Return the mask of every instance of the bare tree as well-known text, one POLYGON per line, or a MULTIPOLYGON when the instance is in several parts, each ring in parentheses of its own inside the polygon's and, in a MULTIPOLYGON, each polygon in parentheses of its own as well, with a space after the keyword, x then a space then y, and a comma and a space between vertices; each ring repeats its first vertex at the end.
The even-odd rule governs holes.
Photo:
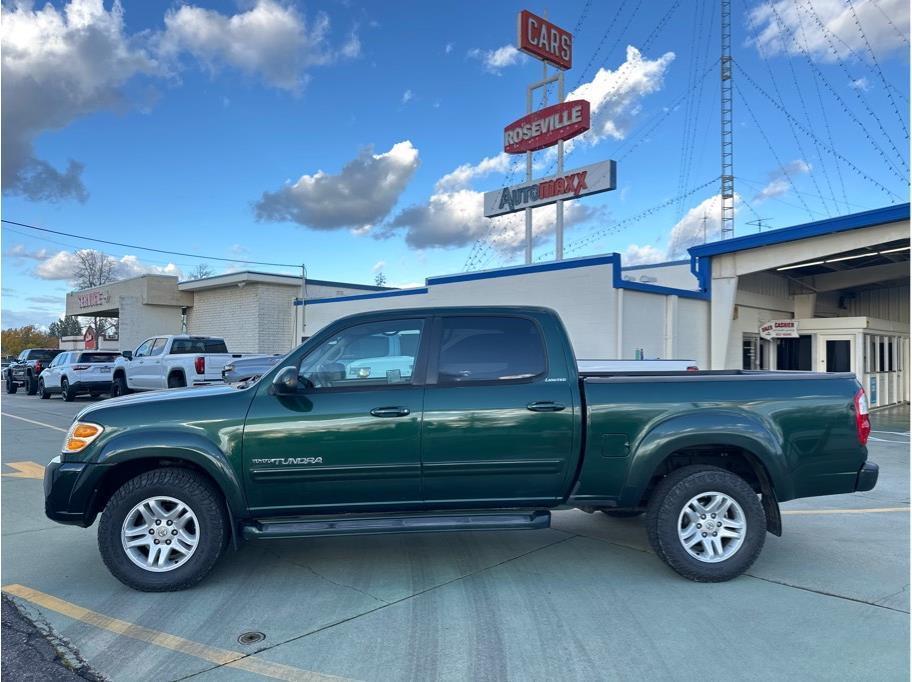
POLYGON ((380 286, 381 287, 385 285, 387 280, 385 275, 381 270, 375 274, 375 282, 376 286, 380 286))
MULTIPOLYGON (((75 251, 77 262, 73 282, 78 289, 86 289, 101 286, 116 281, 115 267, 117 262, 114 258, 102 252, 91 249, 83 249, 75 251)), ((99 340, 116 328, 116 320, 96 316, 92 318, 96 336, 99 340)))
POLYGON ((102 252, 90 249, 75 250, 77 261, 73 282, 78 289, 86 289, 104 285, 116 280, 114 270, 117 262, 112 257, 102 252))
POLYGON ((194 280, 201 279, 212 276, 214 272, 212 268, 208 264, 200 263, 195 266, 195 268, 188 273, 188 280, 194 280))

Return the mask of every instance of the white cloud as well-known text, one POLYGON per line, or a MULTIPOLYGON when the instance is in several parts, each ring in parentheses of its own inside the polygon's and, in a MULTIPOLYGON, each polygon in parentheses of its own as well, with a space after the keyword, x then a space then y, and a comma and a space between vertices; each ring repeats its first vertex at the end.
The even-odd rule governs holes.
POLYGON ((525 55, 512 45, 508 44, 494 50, 484 50, 477 48, 470 49, 467 54, 471 58, 480 60, 485 70, 491 73, 499 75, 502 69, 511 66, 521 63, 525 59, 525 55))
POLYGON ((487 157, 477 164, 464 163, 438 180, 435 187, 437 192, 451 191, 468 187, 472 180, 486 175, 493 172, 505 173, 514 157, 502 152, 492 157, 487 157))
POLYGON ((411 89, 407 89, 403 94, 401 100, 402 104, 406 104, 410 101, 414 99, 415 95, 411 89))
POLYGON ((633 126, 641 109, 641 99, 661 89, 668 69, 675 56, 674 52, 668 52, 654 60, 645 59, 637 48, 628 45, 624 63, 614 70, 600 68, 591 81, 583 84, 569 94, 566 99, 587 99, 590 103, 592 128, 567 146, 577 140, 594 143, 608 136, 619 141, 625 137, 633 126))
MULTIPOLYGON (((696 206, 692 208, 676 223, 671 232, 666 255, 666 259, 674 259, 687 257, 687 248, 695 245, 718 240, 721 235, 721 199, 719 194, 706 199, 696 206), (706 219, 704 227, 704 215, 706 219)), ((736 193, 734 199, 734 204, 736 208, 741 205, 741 197, 736 193)))
MULTIPOLYGON (((814 0, 812 5, 806 0, 775 0, 772 4, 765 2, 758 5, 748 13, 748 26, 757 33, 750 43, 766 56, 781 54, 800 55, 805 48, 814 60, 827 62, 835 61, 834 49, 840 58, 845 58, 853 51, 867 58, 867 49, 857 27, 850 7, 842 0, 814 0), (779 25, 789 27, 784 36, 779 25), (825 29, 819 28, 818 19, 825 29)), ((858 19, 873 49, 879 54, 907 50, 907 44, 900 35, 909 36, 910 9, 908 0, 854 0, 853 5, 858 19), (889 26, 888 15, 896 28, 889 26)))
MULTIPOLYGON (((50 253, 42 250, 37 252, 25 252, 15 253, 7 252, 7 254, 40 261, 33 270, 33 274, 37 277, 44 280, 52 280, 71 281, 75 279, 78 269, 79 260, 73 251, 59 251, 55 253, 50 253)), ((179 267, 172 263, 161 265, 144 263, 136 255, 126 255, 115 259, 113 274, 116 279, 124 279, 145 274, 160 274, 181 277, 182 273, 179 267)))
POLYGON ((161 41, 162 54, 175 55, 185 51, 193 55, 202 63, 214 71, 222 65, 228 65, 249 74, 262 76, 270 85, 296 93, 300 91, 309 79, 306 72, 309 68, 331 63, 341 58, 352 58, 360 55, 360 41, 354 32, 342 46, 334 47, 329 44, 330 19, 321 11, 310 21, 292 5, 279 4, 273 0, 258 0, 248 11, 227 15, 187 4, 165 14, 166 29, 161 41))
POLYGON ((651 245, 644 245, 630 244, 622 255, 622 265, 635 265, 657 263, 666 260, 665 252, 651 245))
POLYGON ((257 219, 263 221, 288 221, 319 230, 330 230, 348 227, 359 229, 363 232, 387 216, 406 187, 419 164, 419 153, 409 140, 397 143, 387 152, 375 155, 370 148, 363 150, 358 157, 345 165, 339 174, 331 175, 320 170, 311 175, 303 175, 295 184, 289 184, 274 192, 264 192, 260 200, 254 206, 257 219))
POLYGON ((42 132, 63 128, 79 117, 99 110, 116 108, 123 103, 122 85, 135 75, 157 73, 160 69, 154 58, 124 31, 123 8, 116 1, 108 12, 100 0, 73 0, 60 11, 49 3, 34 11, 30 3, 17 4, 12 10, 3 5, 0 26, 0 42, 2 46, 2 185, 5 193, 21 195, 34 201, 86 200, 88 194, 81 177, 83 165, 72 159, 63 172, 34 155, 33 141, 42 132))
POLYGON ((769 173, 769 182, 753 197, 752 202, 759 203, 767 199, 774 198, 787 194, 791 186, 790 177, 801 174, 806 174, 811 172, 811 166, 804 160, 799 159, 788 163, 782 167, 774 170, 769 173))
POLYGON ((451 41, 445 45, 445 46, 444 50, 445 54, 449 54, 453 51, 454 45, 451 41))
MULTIPOLYGON (((431 196, 426 205, 413 205, 400 212, 395 218, 378 236, 385 237, 404 229, 406 243, 413 248, 454 248, 470 244, 480 237, 487 236, 495 248, 503 252, 514 252, 523 248, 525 237, 525 226, 522 214, 488 219, 483 216, 483 193, 467 189, 439 192, 431 196)), ((533 242, 538 244, 554 231, 556 222, 556 207, 552 205, 536 209, 533 213, 533 242)), ((593 217, 597 211, 580 203, 574 202, 564 204, 564 228, 569 228, 593 217)))
POLYGON ((372 273, 377 273, 383 270, 387 263, 383 260, 379 260, 372 268, 372 273))
POLYGON ((868 91, 870 87, 868 80, 864 77, 863 77, 850 81, 850 86, 851 88, 863 91, 868 91))

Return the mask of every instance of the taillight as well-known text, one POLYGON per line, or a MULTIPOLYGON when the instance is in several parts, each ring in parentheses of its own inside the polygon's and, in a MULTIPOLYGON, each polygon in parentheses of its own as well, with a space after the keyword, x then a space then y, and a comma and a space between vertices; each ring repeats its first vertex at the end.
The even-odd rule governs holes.
POLYGON ((871 432, 871 426, 869 416, 868 402, 863 388, 859 388, 854 398, 856 425, 857 433, 859 441, 862 445, 866 445, 871 432))
POLYGON ((40 361, 36 361, 34 367, 35 371, 40 373, 42 370, 42 365, 40 361))
POLYGON ((686 371, 690 372, 694 372, 699 371, 699 367, 695 365, 691 365, 687 366, 686 371))
POLYGON ((197 374, 205 374, 205 357, 201 356, 197 356, 195 359, 195 370, 197 374))

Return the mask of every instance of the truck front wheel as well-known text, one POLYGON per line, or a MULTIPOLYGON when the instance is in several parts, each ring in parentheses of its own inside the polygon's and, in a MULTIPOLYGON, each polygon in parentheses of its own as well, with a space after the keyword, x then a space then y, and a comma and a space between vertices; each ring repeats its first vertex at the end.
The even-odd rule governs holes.
POLYGON ((743 573, 753 564, 763 547, 766 530, 765 512, 756 493, 742 478, 718 467, 695 465, 675 470, 657 485, 649 501, 646 522, 650 544, 661 559, 683 577, 699 582, 720 582, 729 580, 743 573))
POLYGON ((144 473, 126 482, 109 500, 101 517, 98 532, 98 544, 104 562, 113 575, 124 584, 137 590, 153 592, 183 590, 199 582, 211 571, 226 545, 228 527, 220 494, 208 480, 192 471, 167 466, 144 473))
POLYGON ((113 378, 111 392, 111 397, 118 397, 126 395, 130 392, 124 374, 118 374, 113 378))

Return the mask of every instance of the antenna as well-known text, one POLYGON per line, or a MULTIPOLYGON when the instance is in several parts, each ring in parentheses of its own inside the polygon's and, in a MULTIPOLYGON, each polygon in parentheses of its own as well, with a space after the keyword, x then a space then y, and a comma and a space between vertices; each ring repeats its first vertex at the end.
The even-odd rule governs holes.
POLYGON ((769 221, 770 219, 759 217, 757 219, 752 221, 749 221, 745 224, 752 225, 756 225, 758 229, 758 232, 762 232, 763 227, 772 227, 769 225, 763 225, 764 221, 769 221))
POLYGON ((721 88, 721 174, 720 178, 721 214, 721 240, 734 237, 734 197, 733 152, 733 133, 732 112, 733 106, 732 83, 731 28, 731 0, 720 0, 721 16, 721 49, 720 66, 721 88))

